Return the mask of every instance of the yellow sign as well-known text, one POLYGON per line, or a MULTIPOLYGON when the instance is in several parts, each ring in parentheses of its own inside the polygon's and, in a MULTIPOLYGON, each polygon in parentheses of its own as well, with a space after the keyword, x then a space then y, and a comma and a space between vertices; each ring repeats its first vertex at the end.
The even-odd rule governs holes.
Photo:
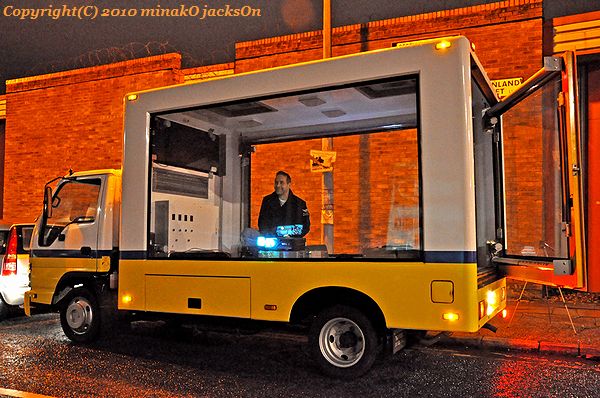
POLYGON ((499 98, 501 99, 507 96, 516 90, 523 82, 523 78, 517 77, 518 78, 513 78, 496 80, 492 80, 492 84, 499 98))
POLYGON ((333 170, 333 164, 336 159, 336 152, 332 151, 310 150, 310 166, 311 172, 328 172, 333 170))

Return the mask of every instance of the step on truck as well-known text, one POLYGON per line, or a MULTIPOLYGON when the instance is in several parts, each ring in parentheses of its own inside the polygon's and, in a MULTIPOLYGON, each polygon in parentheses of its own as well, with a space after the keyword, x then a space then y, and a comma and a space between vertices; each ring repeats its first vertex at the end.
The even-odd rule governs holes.
POLYGON ((527 270, 560 286, 586 289, 579 175, 572 170, 579 162, 572 138, 574 126, 570 74, 572 58, 546 58, 542 69, 513 94, 500 103, 469 41, 462 36, 403 43, 397 47, 133 93, 126 97, 122 169, 70 173, 45 187, 43 211, 35 227, 31 257, 31 291, 26 294, 26 311, 59 310, 62 329, 72 341, 84 343, 98 339, 118 314, 199 320, 295 325, 307 333, 309 347, 319 368, 328 375, 349 379, 368 372, 381 349, 396 353, 411 336, 430 331, 476 332, 506 309, 506 273, 527 270), (559 143, 542 171, 552 192, 540 206, 547 226, 523 237, 506 226, 514 215, 507 206, 513 188, 505 173, 507 135, 519 129, 544 130, 539 139, 559 143), (276 171, 287 170, 292 176, 293 193, 306 201, 311 224, 309 234, 295 233, 302 225, 278 225, 275 231, 261 231, 257 224, 262 198, 271 192, 276 171), (541 118, 542 106, 549 102, 559 123, 541 118), (540 241, 548 242, 554 251, 530 253, 540 241))

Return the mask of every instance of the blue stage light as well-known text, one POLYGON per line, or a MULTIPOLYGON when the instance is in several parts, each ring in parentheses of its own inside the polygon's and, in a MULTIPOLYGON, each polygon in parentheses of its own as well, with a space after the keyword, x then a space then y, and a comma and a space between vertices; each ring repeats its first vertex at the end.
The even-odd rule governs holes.
POLYGON ((259 236, 256 241, 256 245, 259 247, 263 247, 267 249, 271 249, 275 248, 278 244, 278 240, 277 238, 269 237, 259 236))

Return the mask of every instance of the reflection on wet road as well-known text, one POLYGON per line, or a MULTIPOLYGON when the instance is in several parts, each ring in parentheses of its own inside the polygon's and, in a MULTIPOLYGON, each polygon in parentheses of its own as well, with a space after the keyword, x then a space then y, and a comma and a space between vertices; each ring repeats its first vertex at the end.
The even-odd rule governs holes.
POLYGON ((0 324, 0 388, 57 397, 303 397, 324 396, 339 397, 409 397, 418 396, 441 397, 493 396, 502 397, 596 397, 600 388, 600 363, 582 359, 544 356, 521 353, 491 353, 485 351, 436 347, 410 349, 378 362, 370 373, 360 379, 344 382, 321 376, 309 358, 303 339, 211 333, 192 333, 191 329, 172 329, 147 323, 135 324, 133 330, 112 340, 88 346, 73 345, 62 333, 57 315, 39 315, 32 318, 16 317, 0 324))

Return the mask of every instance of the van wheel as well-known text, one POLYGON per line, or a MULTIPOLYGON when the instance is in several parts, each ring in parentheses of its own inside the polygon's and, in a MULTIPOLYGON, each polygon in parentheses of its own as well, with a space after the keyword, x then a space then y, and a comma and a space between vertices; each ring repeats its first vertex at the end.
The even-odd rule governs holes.
POLYGON ((8 315, 10 306, 5 302, 1 295, 0 296, 0 321, 4 320, 8 315))
POLYGON ((66 336, 71 340, 78 343, 89 343, 94 341, 98 338, 100 329, 100 312, 96 297, 87 288, 76 288, 71 291, 66 299, 66 304, 61 307, 60 312, 60 319, 62 328, 66 336))
POLYGON ((371 321, 360 311, 352 307, 338 305, 326 309, 319 313, 313 323, 309 332, 309 348, 313 357, 317 364, 324 373, 333 377, 350 380, 367 372, 373 364, 378 353, 377 334, 371 321))

